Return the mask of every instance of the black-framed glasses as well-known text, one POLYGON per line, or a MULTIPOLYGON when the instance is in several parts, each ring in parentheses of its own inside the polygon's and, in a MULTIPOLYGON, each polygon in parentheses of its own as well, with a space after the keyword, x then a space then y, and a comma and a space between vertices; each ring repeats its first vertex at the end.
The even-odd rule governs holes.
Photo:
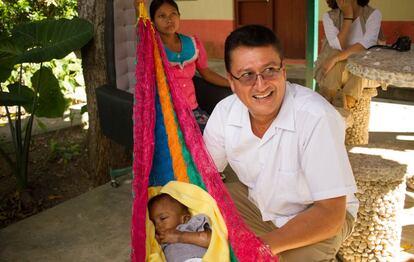
POLYGON ((251 72, 245 72, 239 77, 234 76, 230 71, 231 76, 235 79, 239 81, 242 85, 247 86, 253 86, 256 82, 259 75, 261 76, 264 81, 269 81, 277 79, 281 72, 283 68, 282 60, 279 67, 271 66, 266 67, 263 71, 259 73, 251 72))

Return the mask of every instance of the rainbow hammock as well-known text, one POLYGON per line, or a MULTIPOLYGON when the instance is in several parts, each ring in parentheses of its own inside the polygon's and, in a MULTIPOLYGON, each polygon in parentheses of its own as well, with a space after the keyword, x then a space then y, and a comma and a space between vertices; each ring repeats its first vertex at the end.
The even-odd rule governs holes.
POLYGON ((208 192, 215 200, 227 227, 230 256, 229 261, 277 261, 277 258, 272 256, 269 249, 248 229, 238 213, 205 147, 201 133, 191 111, 186 105, 182 97, 173 75, 170 70, 163 46, 157 33, 147 16, 146 8, 143 3, 139 3, 140 16, 138 20, 136 31, 140 41, 137 46, 136 87, 133 118, 134 122, 134 153, 133 172, 134 176, 133 185, 133 197, 131 235, 132 246, 131 261, 136 262, 146 261, 146 223, 148 195, 148 187, 165 185, 169 181, 181 181, 196 185, 208 192))

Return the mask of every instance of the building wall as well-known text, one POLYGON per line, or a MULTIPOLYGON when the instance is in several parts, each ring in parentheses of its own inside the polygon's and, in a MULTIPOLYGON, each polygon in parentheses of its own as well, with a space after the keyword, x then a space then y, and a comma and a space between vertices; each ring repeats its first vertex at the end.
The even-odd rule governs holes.
POLYGON ((233 16, 233 0, 196 0, 194 1, 177 1, 181 14, 181 18, 180 31, 185 34, 196 35, 203 43, 210 58, 222 58, 224 50, 224 42, 226 37, 233 29, 233 16))
MULTIPOLYGON (((186 1, 177 1, 181 14, 181 19, 180 31, 183 33, 198 36, 205 46, 210 58, 223 58, 224 42, 225 38, 234 29, 234 15, 233 0, 188 0, 186 1)), ((382 12, 383 18, 382 27, 388 43, 393 43, 399 35, 409 35, 413 40, 414 38, 414 1, 412 0, 371 0, 370 5, 378 9, 382 12)), ((328 9, 325 0, 319 0, 319 20, 322 16, 328 9)), ((319 26, 319 39, 323 39, 323 31, 322 24, 320 21, 319 26)))

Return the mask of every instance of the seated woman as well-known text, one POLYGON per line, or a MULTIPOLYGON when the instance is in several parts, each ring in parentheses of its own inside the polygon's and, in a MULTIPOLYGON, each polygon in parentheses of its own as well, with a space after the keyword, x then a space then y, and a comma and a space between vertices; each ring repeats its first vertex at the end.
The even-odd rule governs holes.
MULTIPOLYGON (((173 0, 153 0, 150 5, 150 18, 159 34, 165 50, 168 59, 175 77, 182 91, 182 95, 190 108, 191 108, 201 130, 203 131, 209 116, 204 110, 199 107, 196 97, 195 88, 192 80, 197 70, 203 79, 218 86, 229 87, 227 79, 213 71, 208 67, 207 54, 203 45, 196 37, 179 34, 180 14, 177 3, 173 0)), ((146 1, 144 0, 134 0, 136 7, 139 2, 146 1)))
POLYGON ((319 92, 331 103, 335 106, 347 109, 354 107, 356 103, 362 95, 362 79, 349 73, 345 68, 347 58, 351 55, 365 50, 372 46, 377 44, 380 33, 381 19, 381 15, 380 11, 369 6, 369 0, 326 0, 327 4, 333 9, 323 15, 323 23, 326 39, 323 44, 320 54, 316 62, 315 78, 319 86, 319 92))

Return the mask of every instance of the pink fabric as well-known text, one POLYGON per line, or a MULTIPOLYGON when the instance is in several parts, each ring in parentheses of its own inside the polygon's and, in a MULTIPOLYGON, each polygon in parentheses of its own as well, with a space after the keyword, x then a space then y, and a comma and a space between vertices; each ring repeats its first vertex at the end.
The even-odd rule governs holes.
POLYGON ((195 88, 192 79, 194 77, 196 70, 203 69, 208 67, 208 63, 207 56, 205 49, 201 42, 195 37, 192 37, 194 40, 196 48, 196 56, 195 60, 185 61, 183 68, 179 65, 171 65, 171 70, 173 75, 175 79, 178 83, 181 90, 182 94, 186 99, 186 101, 192 110, 197 109, 198 105, 195 92, 195 88))
MULTIPOLYGON (((136 71, 137 81, 134 108, 134 159, 133 168, 134 178, 132 186, 134 197, 132 207, 131 238, 132 244, 131 261, 136 262, 145 261, 146 252, 145 247, 146 232, 145 227, 146 209, 148 198, 148 181, 153 159, 154 149, 155 107, 155 77, 153 45, 151 38, 153 33, 149 20, 145 26, 141 20, 138 25, 140 39, 137 49, 137 55, 138 61, 136 71)), ((277 261, 277 258, 272 256, 269 249, 249 230, 243 221, 223 184, 212 160, 206 150, 201 133, 189 107, 186 102, 168 64, 165 52, 161 47, 161 53, 175 111, 187 146, 206 186, 208 191, 216 201, 226 222, 230 242, 235 254, 239 261, 277 261)), ((162 46, 160 37, 156 34, 158 46, 162 46)))
POLYGON ((153 45, 151 37, 151 25, 149 21, 145 24, 140 20, 138 26, 137 32, 140 38, 137 48, 136 56, 138 60, 136 71, 136 78, 137 76, 133 117, 134 125, 133 129, 134 139, 134 153, 133 170, 134 178, 132 188, 134 198, 132 208, 131 235, 131 261, 136 262, 145 261, 146 252, 145 248, 146 230, 145 224, 146 218, 146 207, 148 199, 148 181, 153 159, 154 149, 155 111, 155 73, 154 64, 153 45))

